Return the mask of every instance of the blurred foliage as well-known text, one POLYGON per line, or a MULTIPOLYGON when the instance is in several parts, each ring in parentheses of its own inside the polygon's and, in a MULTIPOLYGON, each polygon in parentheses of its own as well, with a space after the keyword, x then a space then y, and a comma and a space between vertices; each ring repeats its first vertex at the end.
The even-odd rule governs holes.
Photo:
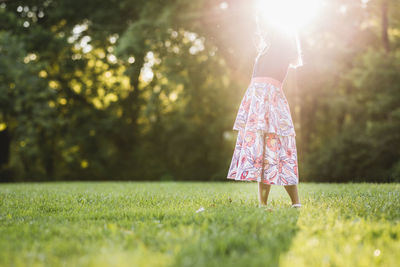
MULTIPOLYGON (((87 0, 84 5, 78 0, 18 0, 0 2, 0 181, 87 179, 92 180, 225 180, 237 134, 231 129, 239 103, 249 81, 255 54, 252 4, 244 1, 223 1, 199 0, 195 1, 173 0, 163 1, 123 0, 113 1, 87 0)), ((394 181, 400 177, 400 112, 399 108, 400 94, 400 31, 399 0, 359 1, 325 0, 317 21, 302 32, 305 66, 288 74, 286 89, 296 127, 301 181, 394 181)))

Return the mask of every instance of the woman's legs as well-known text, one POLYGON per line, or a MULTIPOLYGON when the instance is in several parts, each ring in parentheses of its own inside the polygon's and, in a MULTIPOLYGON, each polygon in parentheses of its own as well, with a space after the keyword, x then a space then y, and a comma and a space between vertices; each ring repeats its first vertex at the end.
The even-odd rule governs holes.
MULTIPOLYGON (((258 186, 259 202, 262 205, 267 205, 269 193, 271 188, 271 185, 263 183, 264 182, 258 182, 258 186)), ((298 194, 297 185, 287 185, 289 186, 284 186, 285 189, 289 195, 290 199, 291 197, 292 204, 298 204, 300 203, 298 194)))
POLYGON ((258 187, 259 203, 266 206, 267 205, 268 197, 270 191, 271 185, 263 183, 264 182, 258 182, 258 187))
POLYGON ((292 203, 292 204, 296 204, 300 203, 298 195, 297 185, 287 185, 289 186, 284 186, 284 187, 289 195, 291 199, 292 203))

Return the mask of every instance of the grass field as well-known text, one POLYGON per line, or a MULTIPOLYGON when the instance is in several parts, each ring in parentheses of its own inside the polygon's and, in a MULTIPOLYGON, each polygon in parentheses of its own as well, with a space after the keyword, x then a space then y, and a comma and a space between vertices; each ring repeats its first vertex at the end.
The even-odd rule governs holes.
POLYGON ((274 211, 268 212, 258 207, 256 183, 231 181, 223 183, 176 183, 172 182, 158 183, 122 183, 117 182, 95 183, 0 184, 0 266, 7 266, 247 266, 399 266, 400 254, 400 184, 322 184, 302 183, 298 186, 303 207, 299 210, 290 208, 290 200, 283 187, 272 186, 269 202, 274 211), (196 213, 203 206, 204 211, 196 213))

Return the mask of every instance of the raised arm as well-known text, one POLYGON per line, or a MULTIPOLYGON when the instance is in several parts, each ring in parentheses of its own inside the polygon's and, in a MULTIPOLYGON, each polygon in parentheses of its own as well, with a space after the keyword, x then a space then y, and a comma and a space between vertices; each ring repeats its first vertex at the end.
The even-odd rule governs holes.
POLYGON ((288 65, 292 68, 297 68, 303 66, 302 53, 302 51, 300 42, 297 32, 294 37, 291 41, 291 47, 290 52, 291 50, 290 59, 291 57, 290 65, 288 65))

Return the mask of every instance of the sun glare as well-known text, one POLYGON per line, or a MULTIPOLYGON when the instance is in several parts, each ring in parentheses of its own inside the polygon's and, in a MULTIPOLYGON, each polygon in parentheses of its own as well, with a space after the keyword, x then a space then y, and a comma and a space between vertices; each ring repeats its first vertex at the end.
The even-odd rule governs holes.
POLYGON ((269 23, 274 26, 287 33, 293 33, 303 28, 313 20, 317 12, 319 5, 321 1, 315 0, 257 0, 255 8, 256 8, 256 12, 261 23, 269 23))

